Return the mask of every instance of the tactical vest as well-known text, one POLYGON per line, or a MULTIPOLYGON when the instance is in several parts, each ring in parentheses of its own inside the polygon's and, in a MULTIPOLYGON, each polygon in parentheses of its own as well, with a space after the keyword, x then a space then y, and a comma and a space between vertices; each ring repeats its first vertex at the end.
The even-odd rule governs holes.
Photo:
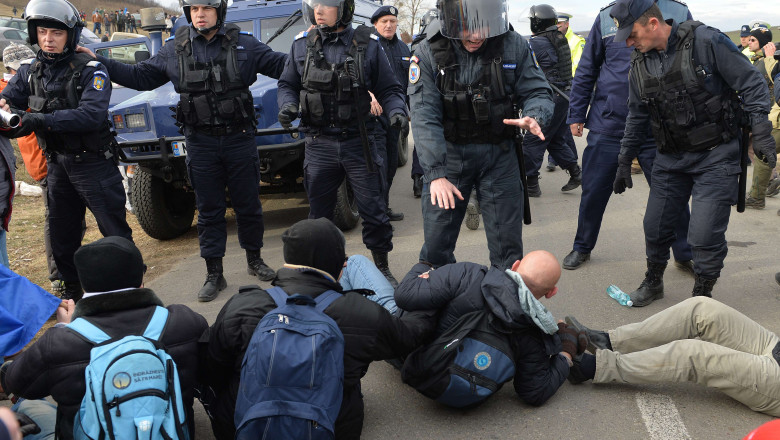
POLYGON ((306 37, 307 50, 301 79, 302 87, 300 94, 301 115, 302 123, 309 127, 322 128, 326 127, 346 129, 351 128, 357 129, 358 114, 369 116, 371 99, 365 84, 364 67, 365 53, 373 28, 365 26, 360 26, 354 30, 352 42, 349 48, 347 61, 343 63, 329 63, 323 54, 321 34, 317 31, 309 32, 306 37))
POLYGON ((774 82, 772 77, 767 70, 765 61, 766 59, 765 57, 761 57, 754 65, 758 70, 763 77, 768 86, 770 95, 771 103, 775 104, 774 86, 774 82))
POLYGON ((256 126, 256 119, 253 98, 248 86, 241 81, 237 58, 237 47, 240 29, 236 24, 228 24, 225 28, 225 34, 221 41, 221 52, 212 62, 199 62, 193 57, 189 26, 183 26, 177 30, 175 38, 175 49, 178 57, 180 101, 178 105, 176 118, 179 123, 213 135, 226 135, 256 126))
POLYGON ((679 25, 675 59, 669 71, 659 78, 652 76, 645 65, 645 55, 638 51, 632 52, 631 67, 631 75, 637 75, 641 99, 648 107, 651 117, 651 126, 659 151, 664 153, 688 151, 700 151, 712 148, 737 136, 740 104, 735 92, 719 95, 713 95, 703 86, 703 79, 707 74, 702 65, 694 65, 693 50, 695 29, 703 24, 701 22, 689 21, 679 25))
POLYGON ((455 144, 486 143, 497 144, 514 136, 514 128, 503 123, 503 119, 515 117, 513 106, 513 97, 506 93, 503 69, 504 40, 506 33, 488 40, 485 47, 479 55, 479 62, 482 66, 479 79, 469 84, 460 83, 457 79, 459 66, 450 40, 437 32, 429 41, 437 72, 436 81, 437 88, 441 92, 443 101, 443 127, 446 140, 455 144))
POLYGON ((560 32, 556 29, 542 32, 533 38, 545 38, 552 44, 555 49, 558 61, 555 65, 548 69, 546 73, 547 79, 563 90, 570 90, 572 81, 572 66, 571 51, 566 37, 560 32))
MULTIPOLYGON (((83 90, 81 83, 81 74, 86 65, 95 66, 99 63, 87 54, 78 53, 70 56, 61 89, 47 91, 43 82, 45 66, 43 62, 35 60, 30 67, 29 75, 30 94, 28 100, 28 106, 33 112, 50 113, 58 110, 73 109, 78 108, 83 90)), ((36 138, 41 149, 47 153, 75 154, 85 152, 102 152, 109 148, 115 141, 107 116, 96 130, 83 133, 36 133, 36 138)))

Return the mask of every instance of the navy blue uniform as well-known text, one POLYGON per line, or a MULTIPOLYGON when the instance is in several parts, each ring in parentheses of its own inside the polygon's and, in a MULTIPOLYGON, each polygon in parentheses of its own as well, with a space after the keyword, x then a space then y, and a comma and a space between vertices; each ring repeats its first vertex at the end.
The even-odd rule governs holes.
MULTIPOLYGON (((198 214, 198 231, 202 258, 219 258, 224 257, 227 237, 225 215, 226 208, 225 187, 229 190, 232 204, 237 216, 239 246, 248 251, 256 251, 262 248, 264 230, 262 209, 258 194, 258 187, 260 180, 260 169, 253 127, 249 125, 243 130, 227 135, 214 135, 198 131, 198 127, 185 125, 184 129, 187 145, 187 156, 186 160, 190 181, 195 192, 198 214)), ((181 92, 179 85, 179 61, 173 37, 168 39, 158 53, 154 57, 133 66, 98 56, 99 60, 107 65, 112 78, 116 83, 138 90, 151 90, 171 81, 177 92, 181 92)), ((287 54, 275 52, 249 34, 240 33, 237 45, 238 72, 242 81, 247 87, 256 81, 258 73, 277 79, 281 73, 287 54)), ((224 25, 209 42, 188 25, 193 55, 196 61, 204 63, 212 62, 220 55, 225 34, 224 25)))
MULTIPOLYGON (((47 156, 48 178, 48 190, 46 195, 48 203, 52 254, 64 282, 77 282, 79 278, 73 260, 73 255, 80 246, 82 237, 82 225, 87 207, 92 212, 103 236, 119 236, 132 240, 132 231, 126 222, 125 197, 121 176, 113 158, 107 158, 105 152, 88 152, 74 153, 50 152, 47 156)), ((92 132, 106 123, 111 92, 111 80, 102 65, 94 61, 83 68, 80 78, 80 84, 83 89, 77 108, 60 110, 45 114, 45 127, 37 134, 48 133, 64 137, 77 136, 92 132)), ((2 96, 15 109, 27 109, 31 90, 29 82, 31 64, 23 64, 3 91, 2 96)), ((44 63, 43 82, 47 92, 62 91, 65 85, 64 77, 72 56, 66 56, 53 63, 39 52, 35 63, 44 63)))
MULTIPOLYGON (((602 10, 596 19, 590 32, 572 84, 567 124, 584 123, 589 132, 587 136, 587 145, 582 158, 582 194, 579 209, 578 224, 573 246, 574 251, 587 254, 595 248, 605 210, 613 189, 613 184, 618 165, 618 155, 628 113, 628 74, 632 49, 614 39, 617 28, 609 14, 614 2, 602 10)), ((693 257, 687 241, 687 235, 690 212, 686 209, 675 225, 675 240, 671 244, 675 260, 688 262, 693 257)), ((639 149, 637 157, 649 185, 657 148, 648 127, 643 128, 647 137, 639 149)), ((692 17, 685 5, 674 0, 659 0, 657 3, 665 17, 683 21, 692 17)))
MULTIPOLYGON (((652 174, 652 182, 644 222, 647 258, 649 262, 665 264, 669 258, 669 245, 675 240, 674 225, 678 222, 692 195, 690 225, 688 232, 688 240, 692 247, 696 275, 706 279, 718 279, 727 253, 726 232, 732 205, 736 204, 738 192, 738 176, 740 172, 740 153, 739 138, 735 138, 706 150, 694 152, 659 152, 656 156, 652 174)), ((704 86, 711 95, 728 95, 734 90, 739 92, 744 110, 750 117, 751 123, 767 120, 770 104, 768 90, 762 76, 738 50, 728 37, 711 27, 700 26, 695 30, 693 46, 694 66, 703 66, 705 75, 704 86)), ((633 158, 646 140, 650 117, 648 106, 641 100, 637 74, 631 69, 628 107, 629 111, 620 153, 633 158)), ((672 27, 666 50, 662 53, 652 50, 645 54, 644 63, 650 75, 657 77, 666 73, 672 65, 676 54, 678 23, 671 22, 672 27)))
MULTIPOLYGON (((359 212, 363 221, 363 242, 369 250, 386 253, 392 250, 392 230, 386 212, 384 193, 383 158, 380 149, 385 149, 385 134, 374 117, 366 121, 369 138, 371 154, 376 165, 373 172, 368 171, 364 157, 362 141, 355 127, 348 129, 341 127, 309 127, 302 122, 299 128, 306 136, 306 145, 304 165, 304 183, 310 204, 309 218, 333 218, 338 189, 345 177, 352 187, 359 212)), ((373 93, 387 115, 407 114, 403 93, 377 37, 373 35, 366 48, 363 75, 366 88, 373 93)), ((278 103, 280 108, 289 103, 298 104, 302 85, 302 76, 307 53, 307 33, 303 32, 296 37, 278 85, 278 103)), ((340 33, 325 33, 316 28, 313 32, 321 32, 323 56, 328 63, 337 64, 346 61, 355 30, 350 27, 340 33)))

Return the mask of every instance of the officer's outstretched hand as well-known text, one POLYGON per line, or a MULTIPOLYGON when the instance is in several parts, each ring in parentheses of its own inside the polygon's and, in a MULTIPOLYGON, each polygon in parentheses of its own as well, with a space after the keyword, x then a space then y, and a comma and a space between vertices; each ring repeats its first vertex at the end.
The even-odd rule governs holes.
POLYGON ((775 168, 777 157, 775 141, 771 134, 772 128, 772 123, 767 119, 753 124, 752 123, 753 141, 753 149, 757 158, 766 164, 771 168, 775 168))
POLYGON ((618 167, 615 179, 613 185, 613 190, 615 194, 620 194, 624 192, 626 188, 632 188, 633 184, 631 176, 631 170, 632 158, 620 154, 618 157, 618 167))
POLYGON ((390 125, 397 129, 404 130, 408 129, 409 123, 408 117, 402 113, 396 113, 390 117, 390 125))
POLYGON ((430 187, 431 203, 433 206, 438 204, 439 208, 448 209, 455 209, 455 200, 454 196, 457 196, 460 200, 464 200, 464 199, 460 191, 446 178, 442 177, 431 181, 430 187))
POLYGON ((288 129, 292 127, 292 121, 298 118, 298 105, 293 103, 286 103, 280 110, 278 115, 278 119, 280 123, 283 128, 288 129))
POLYGON ((519 119, 504 119, 502 123, 509 125, 513 125, 526 130, 531 134, 538 136, 541 140, 545 140, 544 134, 542 132, 541 128, 536 120, 530 117, 523 117, 519 119))

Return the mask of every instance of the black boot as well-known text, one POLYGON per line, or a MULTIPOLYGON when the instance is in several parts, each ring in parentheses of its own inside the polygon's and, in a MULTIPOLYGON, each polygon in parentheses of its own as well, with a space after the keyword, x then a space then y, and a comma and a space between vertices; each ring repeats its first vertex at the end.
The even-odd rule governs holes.
POLYGON ((404 214, 399 212, 394 212, 392 209, 388 207, 386 211, 386 215, 387 215, 390 221, 402 221, 404 218, 404 214))
POLYGON ((697 275, 695 278, 695 284, 693 288, 692 295, 693 297, 700 296, 712 297, 711 293, 714 286, 718 278, 712 279, 704 278, 697 275))
POLYGON ((613 351, 608 332, 589 329, 577 321, 575 317, 571 316, 566 316, 565 318, 566 324, 574 329, 578 332, 584 331, 588 338, 588 345, 587 349, 591 352, 595 354, 597 349, 604 349, 613 351))
POLYGON ((413 194, 415 198, 421 198, 422 193, 423 185, 422 175, 416 174, 415 173, 412 177, 413 181, 413 194))
POLYGON ((538 181, 540 176, 527 176, 527 189, 529 197, 533 197, 537 198, 541 196, 542 193, 538 181))
POLYGON ((67 300, 71 299, 77 302, 83 297, 83 291, 82 287, 78 281, 74 282, 68 282, 62 281, 63 288, 60 295, 62 300, 67 300))
POLYGON ((374 262, 377 267, 394 289, 398 287, 398 283, 393 275, 390 270, 388 260, 388 253, 385 252, 371 251, 374 262))
POLYGON ((666 267, 666 263, 653 263, 648 260, 647 265, 648 269, 643 280, 638 289, 631 293, 630 296, 633 303, 633 307, 642 307, 647 305, 656 300, 664 297, 663 274, 666 267))
POLYGON ((478 229, 480 221, 480 216, 479 203, 473 191, 467 205, 465 223, 468 229, 473 230, 478 229))
POLYGON ((223 271, 222 258, 206 258, 207 275, 205 283, 198 293, 198 301, 203 302, 208 302, 214 300, 220 291, 225 289, 227 285, 226 281, 223 275, 223 271))
POLYGON ((254 251, 246 250, 247 268, 247 273, 250 275, 255 276, 262 281, 269 281, 275 278, 275 271, 267 265, 264 262, 260 255, 260 250, 254 251))
POLYGON ((560 190, 565 192, 573 190, 581 186, 582 182, 582 172, 580 167, 577 163, 573 163, 575 164, 566 170, 570 177, 568 182, 560 190))

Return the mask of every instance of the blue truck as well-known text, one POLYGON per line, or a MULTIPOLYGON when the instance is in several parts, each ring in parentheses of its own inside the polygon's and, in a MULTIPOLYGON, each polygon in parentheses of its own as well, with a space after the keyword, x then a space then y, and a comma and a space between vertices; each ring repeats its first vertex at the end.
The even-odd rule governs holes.
MULTIPOLYGON (((154 90, 141 92, 115 85, 109 115, 116 131, 120 150, 120 162, 134 167, 130 200, 138 222, 146 233, 153 238, 163 240, 175 238, 187 232, 191 227, 195 210, 195 197, 185 169, 186 142, 175 123, 175 109, 180 97, 170 82, 154 90)), ((302 179, 303 171, 304 142, 295 129, 285 131, 278 122, 277 81, 258 74, 258 80, 250 87, 258 120, 256 139, 261 165, 261 180, 258 191, 263 194, 293 193, 303 191, 302 179)), ((281 0, 270 2, 258 0, 235 1, 228 7, 226 21, 237 24, 243 31, 250 32, 276 51, 289 53, 294 36, 307 28, 300 13, 301 0, 281 0)), ((160 48, 160 39, 137 38, 88 45, 96 53, 130 64, 140 62, 154 54, 160 48)), ((351 189, 345 181, 340 188, 333 221, 343 230, 353 229, 360 219, 351 189)), ((370 17, 380 4, 366 0, 355 0, 355 12, 353 25, 363 24, 370 25, 370 17)))

